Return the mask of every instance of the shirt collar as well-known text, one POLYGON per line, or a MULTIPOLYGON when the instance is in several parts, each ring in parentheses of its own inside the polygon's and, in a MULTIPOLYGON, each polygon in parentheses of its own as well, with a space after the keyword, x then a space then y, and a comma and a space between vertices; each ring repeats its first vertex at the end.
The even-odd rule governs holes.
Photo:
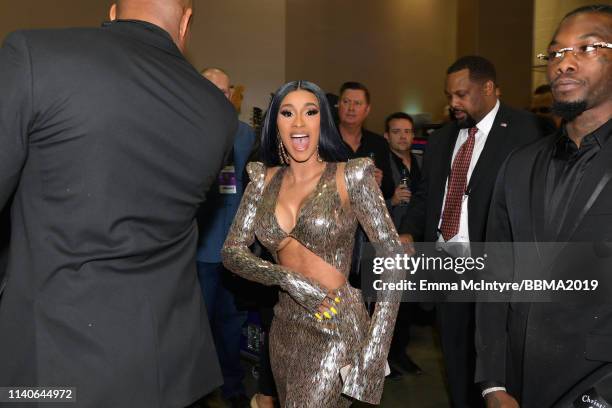
POLYGON ((612 137, 612 118, 601 126, 583 138, 579 149, 573 140, 570 139, 567 133, 566 126, 563 126, 555 144, 554 157, 564 157, 576 153, 576 152, 586 150, 595 147, 602 148, 607 141, 612 137))
POLYGON ((135 38, 146 43, 182 58, 185 58, 174 42, 169 33, 160 27, 147 21, 124 19, 119 19, 102 23, 103 28, 135 38))
POLYGON ((481 134, 488 135, 493 125, 496 116, 500 107, 500 103, 498 99, 495 105, 489 113, 479 122, 478 122, 476 126, 481 134))

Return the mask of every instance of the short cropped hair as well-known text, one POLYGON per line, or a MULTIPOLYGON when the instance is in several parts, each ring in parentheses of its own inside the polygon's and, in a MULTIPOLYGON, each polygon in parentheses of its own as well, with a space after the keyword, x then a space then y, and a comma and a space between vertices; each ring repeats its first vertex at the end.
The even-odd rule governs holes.
POLYGON ((370 102, 370 93, 367 87, 363 84, 359 82, 352 81, 348 81, 348 82, 343 83, 340 88, 340 92, 339 93, 341 97, 345 90, 360 90, 364 91, 366 102, 369 106, 370 102))
POLYGON ((483 57, 470 55, 461 57, 454 62, 447 70, 447 74, 454 73, 468 68, 470 80, 478 82, 492 81, 496 85, 496 70, 493 64, 487 59, 483 57))
POLYGON ((566 14, 563 20, 576 15, 587 13, 596 13, 607 14, 612 15, 612 5, 597 4, 595 5, 589 5, 580 7, 566 14))
POLYGON ((391 114, 385 119, 385 132, 388 133, 390 129, 389 125, 392 120, 401 119, 409 120, 414 127, 414 121, 412 117, 404 112, 396 112, 391 114))

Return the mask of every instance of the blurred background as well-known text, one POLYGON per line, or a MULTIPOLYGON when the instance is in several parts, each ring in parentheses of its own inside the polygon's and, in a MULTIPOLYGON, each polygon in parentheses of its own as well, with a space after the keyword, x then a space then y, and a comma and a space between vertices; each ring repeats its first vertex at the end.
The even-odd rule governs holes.
MULTIPOLYGON (((496 65, 502 100, 515 107, 528 108, 534 88, 546 82, 544 72, 535 55, 545 49, 560 18, 571 9, 594 2, 582 0, 220 0, 195 0, 195 15, 188 58, 198 70, 208 66, 221 66, 229 72, 236 88, 244 87, 241 120, 250 121, 254 107, 266 108, 270 92, 289 79, 308 79, 322 86, 327 92, 337 93, 342 81, 353 80, 363 82, 372 92, 372 110, 366 127, 382 133, 384 117, 390 112, 401 111, 417 115, 422 121, 435 123, 443 120, 446 102, 443 91, 446 68, 460 55, 478 54, 488 58, 496 65)), ((19 1, 0 0, 0 39, 15 29, 80 26, 96 26, 107 19, 111 0, 91 0, 19 1)))

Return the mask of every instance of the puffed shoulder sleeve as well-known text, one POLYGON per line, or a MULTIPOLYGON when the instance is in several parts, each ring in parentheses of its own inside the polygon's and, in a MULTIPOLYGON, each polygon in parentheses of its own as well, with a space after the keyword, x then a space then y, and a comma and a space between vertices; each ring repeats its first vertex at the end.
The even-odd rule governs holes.
POLYGON ((254 227, 257 221, 257 212, 264 192, 266 168, 261 162, 251 162, 246 166, 250 181, 246 188, 236 215, 222 249, 222 258, 224 266, 231 271, 244 278, 266 285, 278 285, 291 296, 301 305, 311 312, 315 312, 327 295, 327 291, 313 280, 307 278, 300 274, 285 267, 261 259, 253 254, 249 248, 255 241, 254 227))
MULTIPOLYGON (((351 369, 345 379, 343 393, 357 399, 373 404, 378 404, 381 398, 384 383, 386 362, 402 292, 396 291, 385 291, 379 294, 366 339, 360 351, 353 359, 351 369)), ((345 179, 351 207, 369 239, 375 248, 377 257, 394 257, 403 251, 399 238, 387 209, 383 195, 375 180, 373 162, 369 159, 353 159, 346 164, 345 179)), ((379 277, 384 281, 396 281, 402 279, 401 270, 387 270, 379 277)))
POLYGON ((266 171, 265 166, 262 162, 251 162, 247 164, 246 169, 249 176, 250 182, 256 185, 259 189, 263 189, 266 171))

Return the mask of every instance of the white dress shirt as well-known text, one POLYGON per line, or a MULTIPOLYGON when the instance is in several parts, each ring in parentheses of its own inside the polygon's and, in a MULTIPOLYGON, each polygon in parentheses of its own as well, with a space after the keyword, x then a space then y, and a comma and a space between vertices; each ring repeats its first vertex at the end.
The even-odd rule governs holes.
MULTIPOLYGON (((500 103, 498 99, 493 109, 475 126, 479 129, 475 135, 475 141, 472 156, 467 174, 467 183, 469 183, 471 176, 481 154, 496 116, 499 110, 500 103)), ((446 242, 440 233, 438 237, 438 243, 451 242, 456 242, 469 243, 468 205, 469 195, 464 195, 462 201, 459 230, 457 234, 446 242)), ((459 150, 468 137, 468 128, 460 130, 453 152, 451 164, 459 150)), ((441 215, 446 201, 446 195, 448 191, 448 178, 447 178, 444 197, 441 215)), ((455 255, 462 256, 470 255, 469 253, 458 253, 455 255)), ((438 230, 440 229, 442 218, 441 216, 438 225, 438 230)), ((469 246, 464 247, 469 251, 469 246)))

